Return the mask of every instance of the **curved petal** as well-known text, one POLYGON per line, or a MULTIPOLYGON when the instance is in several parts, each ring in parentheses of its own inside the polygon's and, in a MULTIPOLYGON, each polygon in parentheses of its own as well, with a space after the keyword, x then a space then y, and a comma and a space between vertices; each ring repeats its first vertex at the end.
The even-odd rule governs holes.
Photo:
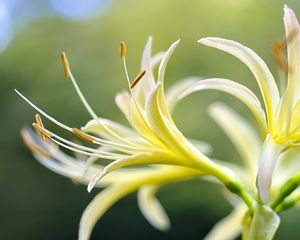
POLYGON ((159 230, 163 231, 167 231, 170 227, 170 221, 166 213, 160 203, 156 198, 155 195, 157 191, 159 186, 155 185, 148 185, 139 189, 138 194, 138 201, 139 207, 144 216, 153 226, 159 230))
POLYGON ((215 225, 213 228, 204 239, 205 240, 230 240, 234 239, 240 235, 242 229, 242 225, 243 219, 247 211, 247 207, 244 205, 240 205, 236 207, 235 208, 228 216, 227 216, 215 225))
POLYGON ((130 117, 129 108, 131 96, 129 92, 125 91, 121 91, 123 92, 118 93, 115 98, 115 102, 118 107, 123 113, 126 117, 128 121, 130 121, 130 117))
POLYGON ((103 214, 116 202, 123 197, 136 190, 141 186, 145 185, 160 184, 164 184, 175 181, 181 181, 190 179, 190 178, 204 175, 197 171, 192 169, 181 167, 169 167, 165 168, 159 169, 151 174, 143 175, 137 178, 132 178, 117 184, 113 184, 113 185, 107 188, 97 195, 94 199, 88 206, 84 212, 81 219, 80 223, 79 234, 79 240, 88 240, 91 234, 93 228, 96 223, 103 214))
POLYGON ((158 72, 158 79, 157 81, 158 83, 163 82, 165 71, 167 64, 171 56, 178 44, 179 44, 180 40, 178 40, 172 44, 166 52, 161 61, 158 72))
POLYGON ((265 114, 258 99, 253 92, 246 87, 233 81, 225 79, 217 78, 212 78, 210 79, 200 80, 184 92, 180 97, 181 98, 185 97, 190 94, 196 91, 211 89, 218 90, 225 92, 234 96, 241 100, 251 111, 254 115, 258 123, 261 130, 263 136, 265 136, 267 131, 267 127, 265 114))
POLYGON ((257 166, 259 158, 259 154, 261 151, 261 147, 262 143, 261 139, 257 136, 256 132, 250 124, 237 113, 232 109, 224 104, 220 103, 215 103, 209 106, 209 113, 210 115, 224 131, 230 139, 242 157, 247 168, 250 174, 254 184, 257 171, 257 166))
POLYGON ((212 161, 211 161, 204 155, 184 137, 182 133, 179 131, 174 123, 169 121, 169 119, 162 113, 168 110, 163 111, 161 110, 164 99, 161 94, 163 90, 160 82, 151 92, 148 96, 146 103, 146 112, 151 128, 161 140, 181 162, 181 165, 187 166, 191 166, 195 164, 199 167, 204 171, 214 171, 216 166, 212 161))
POLYGON ((284 10, 284 20, 286 35, 287 46, 288 64, 288 82, 286 95, 290 98, 289 100, 293 106, 296 101, 300 99, 300 79, 299 81, 300 72, 300 29, 298 21, 293 11, 285 5, 284 10))
POLYGON ((161 61, 161 60, 164 55, 164 53, 159 53, 152 57, 151 55, 152 53, 152 37, 149 37, 146 45, 144 49, 141 65, 141 71, 146 71, 145 75, 143 77, 136 86, 134 90, 134 94, 139 103, 143 106, 145 104, 145 100, 147 95, 155 85, 155 81, 153 73, 153 69, 157 63, 161 61))
POLYGON ((259 85, 265 104, 267 111, 268 120, 269 128, 273 123, 276 112, 276 108, 280 98, 278 88, 270 71, 264 61, 253 51, 249 48, 238 43, 234 41, 220 38, 204 38, 199 40, 198 42, 208 46, 216 48, 224 51, 236 57, 246 64, 251 71, 254 75, 259 85))
POLYGON ((88 185, 88 191, 90 192, 97 182, 98 182, 105 176, 111 172, 120 168, 127 166, 139 164, 171 164, 169 165, 177 164, 179 165, 180 163, 176 158, 171 156, 170 154, 158 153, 140 153, 142 154, 138 154, 125 158, 119 159, 114 161, 108 165, 100 172, 96 175, 93 178, 88 185))

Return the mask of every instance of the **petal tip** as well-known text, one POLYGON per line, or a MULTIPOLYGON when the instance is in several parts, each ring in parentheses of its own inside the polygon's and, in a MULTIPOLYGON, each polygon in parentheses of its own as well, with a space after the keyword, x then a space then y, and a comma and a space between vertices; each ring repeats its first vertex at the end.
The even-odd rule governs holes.
POLYGON ((290 8, 285 4, 284 7, 284 20, 287 20, 291 18, 291 17, 295 17, 295 15, 292 9, 290 8))

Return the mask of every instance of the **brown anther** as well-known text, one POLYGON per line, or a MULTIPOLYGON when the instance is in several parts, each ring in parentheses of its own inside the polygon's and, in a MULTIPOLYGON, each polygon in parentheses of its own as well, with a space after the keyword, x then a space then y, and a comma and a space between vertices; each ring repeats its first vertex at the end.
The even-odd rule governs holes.
POLYGON ((140 72, 131 84, 130 87, 130 89, 133 89, 143 77, 145 75, 146 71, 147 70, 142 70, 144 71, 140 72))
POLYGON ((122 40, 119 47, 120 58, 123 59, 127 58, 126 57, 126 46, 124 42, 122 40))
MULTIPOLYGON (((36 114, 35 117, 36 121, 36 125, 37 124, 42 128, 44 128, 41 118, 39 114, 36 114)), ((38 133, 42 139, 43 141, 44 139, 44 141, 48 139, 46 136, 39 131, 38 132, 38 133)))
POLYGON ((61 53, 61 57, 63 64, 64 68, 64 72, 67 79, 69 76, 69 63, 65 52, 63 52, 61 53))
POLYGON ((86 141, 90 143, 94 143, 94 138, 91 136, 85 133, 77 128, 73 128, 72 130, 74 134, 86 141))
POLYGON ((45 130, 45 128, 40 125, 36 123, 33 123, 32 125, 35 130, 44 137, 41 137, 46 139, 44 140, 50 139, 52 136, 50 133, 45 130))
POLYGON ((35 154, 40 155, 45 157, 49 157, 50 155, 50 153, 42 148, 36 144, 30 135, 26 130, 21 130, 21 135, 24 142, 29 149, 35 154))

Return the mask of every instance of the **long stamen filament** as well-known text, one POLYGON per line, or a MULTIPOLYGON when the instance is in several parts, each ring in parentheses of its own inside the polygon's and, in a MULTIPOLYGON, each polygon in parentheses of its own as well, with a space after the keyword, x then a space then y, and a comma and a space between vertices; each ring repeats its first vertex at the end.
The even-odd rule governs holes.
MULTIPOLYGON (((73 133, 73 129, 62 123, 50 116, 35 105, 28 99, 15 89, 16 93, 26 101, 29 105, 46 118, 51 121, 55 124, 64 129, 68 131, 73 133)), ((133 146, 128 146, 123 144, 110 141, 109 141, 95 137, 95 143, 102 145, 105 145, 110 146, 116 148, 132 149, 133 150, 137 148, 133 146)))
POLYGON ((132 144, 119 136, 119 135, 104 124, 102 122, 94 111, 89 104, 82 93, 78 85, 76 80, 73 75, 71 70, 65 53, 63 51, 62 55, 62 59, 64 64, 64 68, 66 72, 67 72, 66 77, 70 77, 72 83, 81 101, 88 112, 94 120, 108 132, 119 140, 126 143, 126 144, 130 145, 132 144))
POLYGON ((71 149, 76 149, 85 151, 85 153, 93 153, 102 154, 101 157, 106 158, 116 159, 120 157, 121 157, 125 156, 121 154, 117 154, 100 150, 95 149, 83 146, 84 145, 80 145, 67 140, 48 130, 44 128, 42 129, 39 125, 35 124, 32 125, 39 131, 46 135, 52 140, 55 138, 61 142, 63 142, 67 144, 68 145, 74 147, 71 149))

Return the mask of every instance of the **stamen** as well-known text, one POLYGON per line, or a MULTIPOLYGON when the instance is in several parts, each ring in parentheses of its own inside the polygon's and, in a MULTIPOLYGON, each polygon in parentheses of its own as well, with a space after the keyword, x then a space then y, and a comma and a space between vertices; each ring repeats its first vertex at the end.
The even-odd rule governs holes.
MULTIPOLYGON (((43 111, 35 105, 28 99, 15 89, 15 92, 22 98, 32 107, 41 114, 48 119, 60 127, 70 132, 73 132, 72 128, 71 128, 64 124, 58 121, 43 111)), ((114 142, 98 138, 96 138, 97 142, 95 143, 102 145, 107 145, 117 149, 119 148, 130 149, 135 149, 135 146, 132 146, 114 142)), ((106 127, 106 125, 103 125, 103 127, 106 127)))
POLYGON ((34 153, 38 155, 41 155, 48 158, 50 155, 51 154, 47 151, 43 149, 35 143, 33 139, 31 137, 29 133, 25 130, 21 130, 21 135, 24 142, 29 149, 34 153))
POLYGON ((94 143, 95 139, 91 136, 85 133, 77 128, 74 128, 72 129, 74 134, 86 141, 90 143, 94 143))
POLYGON ((62 63, 63 61, 64 70, 66 78, 68 78, 70 74, 69 73, 69 63, 65 52, 62 52, 61 55, 62 63))
POLYGON ((42 126, 36 123, 33 123, 32 125, 33 127, 39 134, 43 136, 44 139, 45 137, 45 141, 47 139, 50 139, 52 136, 52 134, 51 134, 42 126))
POLYGON ((68 74, 77 93, 80 98, 81 101, 88 112, 97 123, 101 126, 110 134, 114 137, 116 138, 127 145, 131 145, 131 143, 127 141, 128 140, 122 138, 115 132, 105 125, 102 121, 97 115, 91 107, 85 98, 77 84, 76 80, 73 75, 69 67, 69 65, 67 65, 68 67, 68 74))
POLYGON ((146 72, 146 70, 143 70, 143 71, 138 74, 138 75, 131 84, 130 87, 132 89, 136 86, 141 79, 142 79, 146 72))
MULTIPOLYGON (((36 123, 37 124, 42 128, 44 128, 41 118, 39 114, 37 114, 35 115, 36 123)), ((45 140, 44 141, 48 139, 47 136, 46 136, 39 131, 38 132, 39 136, 43 139, 41 140, 45 140)))
POLYGON ((124 42, 122 40, 119 47, 120 58, 123 59, 127 58, 126 57, 126 46, 124 42))

